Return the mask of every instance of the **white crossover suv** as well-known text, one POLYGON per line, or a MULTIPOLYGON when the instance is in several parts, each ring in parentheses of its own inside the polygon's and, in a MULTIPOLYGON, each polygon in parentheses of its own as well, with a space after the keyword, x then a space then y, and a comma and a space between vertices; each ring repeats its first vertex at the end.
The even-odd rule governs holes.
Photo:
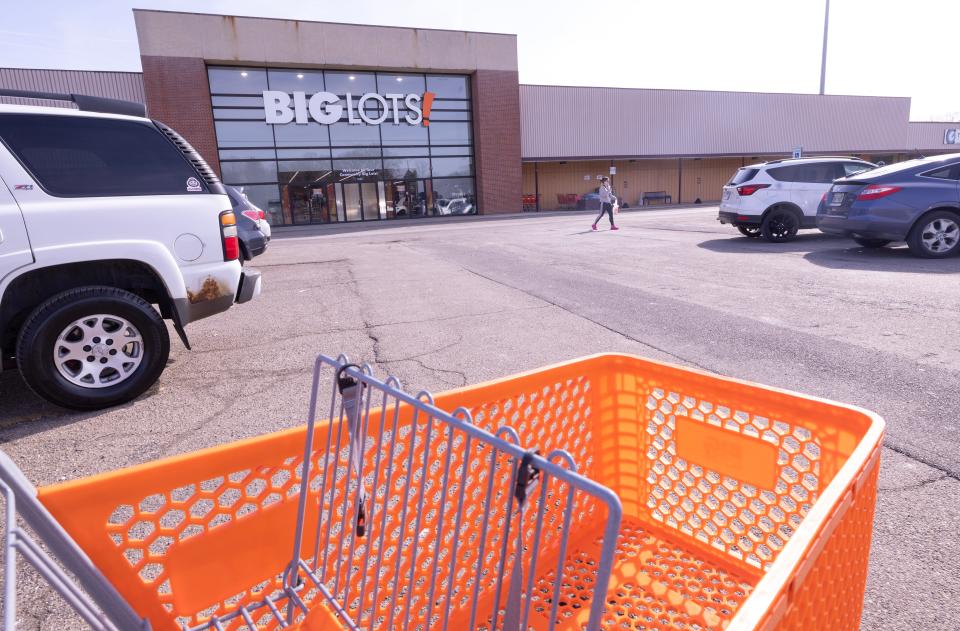
POLYGON ((746 237, 762 236, 773 243, 792 240, 800 228, 815 228, 818 207, 834 180, 875 168, 874 164, 856 158, 844 157, 813 157, 779 160, 742 167, 723 188, 718 220, 723 224, 732 224, 746 237))
POLYGON ((0 367, 19 367, 25 381, 37 394, 61 406, 79 409, 96 409, 124 402, 141 394, 157 380, 166 365, 169 351, 168 318, 188 349, 185 325, 251 299, 260 293, 260 272, 242 267, 234 215, 222 184, 197 152, 171 128, 145 117, 143 105, 94 97, 1 90, 0 95, 73 101, 79 109, 0 105, 0 367))

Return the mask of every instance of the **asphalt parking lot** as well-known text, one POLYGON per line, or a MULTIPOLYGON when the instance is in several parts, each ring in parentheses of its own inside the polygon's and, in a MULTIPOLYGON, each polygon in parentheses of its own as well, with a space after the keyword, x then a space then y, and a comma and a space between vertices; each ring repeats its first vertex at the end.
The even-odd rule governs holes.
MULTIPOLYGON (((34 483, 44 485, 300 424, 306 411, 312 361, 317 353, 345 353, 397 375, 409 390, 442 390, 601 351, 630 352, 864 406, 884 416, 888 422, 863 629, 956 629, 960 609, 960 258, 930 262, 910 257, 904 246, 868 252, 849 241, 806 230, 794 243, 775 245, 747 239, 715 221, 715 207, 622 213, 620 232, 590 232, 590 217, 582 214, 399 224, 373 229, 277 231, 268 252, 254 263, 264 272, 264 291, 260 299, 189 327, 192 352, 174 340, 170 363, 158 386, 131 404, 99 413, 69 413, 37 400, 14 372, 0 375, 0 443, 34 483)), ((23 628, 60 629, 72 627, 53 600, 33 593, 23 603, 23 628)))

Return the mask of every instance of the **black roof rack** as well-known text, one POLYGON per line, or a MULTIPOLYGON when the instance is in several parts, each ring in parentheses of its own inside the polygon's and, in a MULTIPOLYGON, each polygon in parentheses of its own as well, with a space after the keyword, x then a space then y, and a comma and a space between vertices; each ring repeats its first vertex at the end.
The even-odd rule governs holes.
POLYGON ((8 89, 0 89, 0 96, 50 100, 75 102, 79 110, 83 111, 143 117, 147 116, 144 104, 123 100, 78 94, 68 94, 8 89))

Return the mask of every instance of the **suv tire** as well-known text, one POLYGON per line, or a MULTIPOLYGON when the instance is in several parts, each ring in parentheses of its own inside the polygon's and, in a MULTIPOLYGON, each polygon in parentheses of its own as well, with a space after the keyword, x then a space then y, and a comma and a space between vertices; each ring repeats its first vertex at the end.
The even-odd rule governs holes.
POLYGON ((907 239, 907 243, 911 252, 917 256, 925 258, 944 258, 957 254, 960 250, 960 216, 950 211, 935 211, 924 216, 914 225, 907 239))
POLYGON ((791 241, 796 235, 800 226, 800 220, 794 212, 784 208, 774 208, 767 213, 761 224, 761 235, 768 241, 777 243, 791 241))
POLYGON ((62 292, 38 306, 26 320, 18 336, 17 353, 19 367, 25 381, 39 396, 63 407, 81 410, 97 410, 134 399, 154 384, 164 369, 169 355, 169 335, 160 314, 145 300, 129 292, 112 287, 88 286, 62 292))
POLYGON ((751 238, 759 237, 761 230, 759 226, 747 225, 737 225, 736 227, 741 234, 746 237, 751 238))
POLYGON ((853 240, 862 247, 874 249, 883 247, 892 242, 890 240, 871 238, 853 237, 853 240))

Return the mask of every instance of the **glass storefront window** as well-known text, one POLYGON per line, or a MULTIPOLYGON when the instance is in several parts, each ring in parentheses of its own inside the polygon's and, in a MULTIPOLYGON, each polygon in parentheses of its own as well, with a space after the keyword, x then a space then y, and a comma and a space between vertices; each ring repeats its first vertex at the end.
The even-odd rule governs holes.
POLYGON ((430 148, 431 155, 435 157, 440 156, 468 156, 472 154, 472 146, 435 146, 430 148))
POLYGON ((369 92, 377 92, 376 80, 373 73, 349 72, 339 72, 325 71, 326 86, 326 90, 335 94, 342 95, 349 93, 354 95, 358 95, 369 92))
POLYGON ((381 154, 381 150, 380 147, 355 147, 351 148, 336 148, 332 150, 332 157, 336 159, 339 158, 379 158, 381 154))
POLYGON ((428 90, 435 93, 438 99, 447 98, 466 99, 470 98, 469 77, 463 76, 437 75, 428 75, 426 78, 426 85, 428 90))
POLYGON ((306 124, 291 123, 286 125, 273 125, 277 147, 304 146, 317 146, 322 147, 329 146, 330 140, 327 127, 312 121, 306 124))
POLYGON ((384 157, 409 157, 426 156, 430 155, 431 148, 425 146, 421 147, 417 147, 405 146, 399 147, 383 146, 383 153, 384 157))
POLYGON ((339 122, 329 126, 330 137, 333 146, 365 146, 380 145, 380 131, 376 126, 360 124, 352 124, 345 122, 339 122))
POLYGON ((280 161, 278 169, 278 174, 281 185, 286 186, 305 187, 303 188, 321 186, 332 180, 334 175, 330 161, 280 161))
POLYGON ((384 167, 384 178, 389 179, 416 179, 429 177, 430 173, 430 166, 428 158, 406 158, 404 159, 385 159, 383 163, 384 167))
POLYGON ((433 179, 434 201, 431 214, 440 215, 456 215, 473 214, 477 213, 474 189, 474 180, 470 178, 451 178, 447 179, 433 179))
POLYGON ((438 121, 465 121, 471 121, 470 112, 466 111, 445 111, 434 109, 432 109, 430 115, 431 123, 438 121))
POLYGON ((210 67, 208 73, 223 182, 245 189, 252 202, 265 210, 273 224, 318 223, 476 213, 469 76, 282 68, 210 67), (420 94, 427 89, 436 93, 430 125, 410 125, 404 120, 408 111, 402 99, 398 104, 400 124, 393 123, 392 111, 383 112, 377 99, 365 100, 365 116, 383 123, 367 123, 354 112, 358 124, 349 124, 346 110, 339 121, 329 126, 314 121, 267 124, 261 92, 266 89, 310 94, 321 91, 353 95, 356 109, 363 94, 420 94))
POLYGON ((212 105, 215 107, 234 106, 252 108, 262 111, 262 96, 218 96, 212 96, 212 105))
POLYGON ((393 145, 425 145, 429 144, 427 127, 422 125, 410 125, 402 122, 400 125, 387 124, 381 125, 381 135, 384 146, 393 145))
POLYGON ((435 123, 431 121, 429 128, 430 132, 430 140, 431 144, 443 144, 447 145, 454 144, 472 144, 472 136, 471 125, 467 123, 439 122, 435 123))
POLYGON ((466 157, 458 157, 454 158, 431 158, 433 177, 458 176, 471 176, 473 172, 472 158, 466 157))
POLYGON ((431 114, 431 120, 433 116, 432 112, 438 110, 442 111, 446 110, 469 111, 471 110, 471 105, 470 101, 437 98, 435 99, 431 114))
POLYGON ((269 125, 264 122, 244 121, 215 121, 215 130, 218 142, 219 148, 246 147, 274 147, 273 126, 269 125))
POLYGON ((329 148, 308 148, 286 149, 277 149, 277 157, 280 159, 286 159, 291 158, 295 159, 300 158, 330 158, 330 152, 329 148))
POLYGON ((289 93, 300 91, 307 93, 313 93, 325 90, 323 71, 293 70, 268 69, 268 80, 270 89, 283 91, 289 93))
POLYGON ((214 117, 218 120, 264 120, 263 112, 258 110, 243 108, 213 108, 214 117))
POLYGON ((267 74, 265 69, 245 68, 238 67, 234 68, 209 68, 208 73, 211 94, 241 94, 256 95, 267 89, 267 74))
POLYGON ((220 149, 219 154, 220 160, 243 159, 271 159, 276 158, 276 151, 272 148, 268 149, 220 149))
POLYGON ((396 93, 406 94, 413 93, 421 93, 425 91, 425 78, 421 75, 406 74, 400 73, 395 74, 391 73, 378 73, 377 78, 378 89, 381 94, 396 93))
POLYGON ((222 179, 226 182, 247 182, 252 183, 277 182, 277 163, 274 161, 244 161, 236 162, 228 161, 221 163, 222 179))

